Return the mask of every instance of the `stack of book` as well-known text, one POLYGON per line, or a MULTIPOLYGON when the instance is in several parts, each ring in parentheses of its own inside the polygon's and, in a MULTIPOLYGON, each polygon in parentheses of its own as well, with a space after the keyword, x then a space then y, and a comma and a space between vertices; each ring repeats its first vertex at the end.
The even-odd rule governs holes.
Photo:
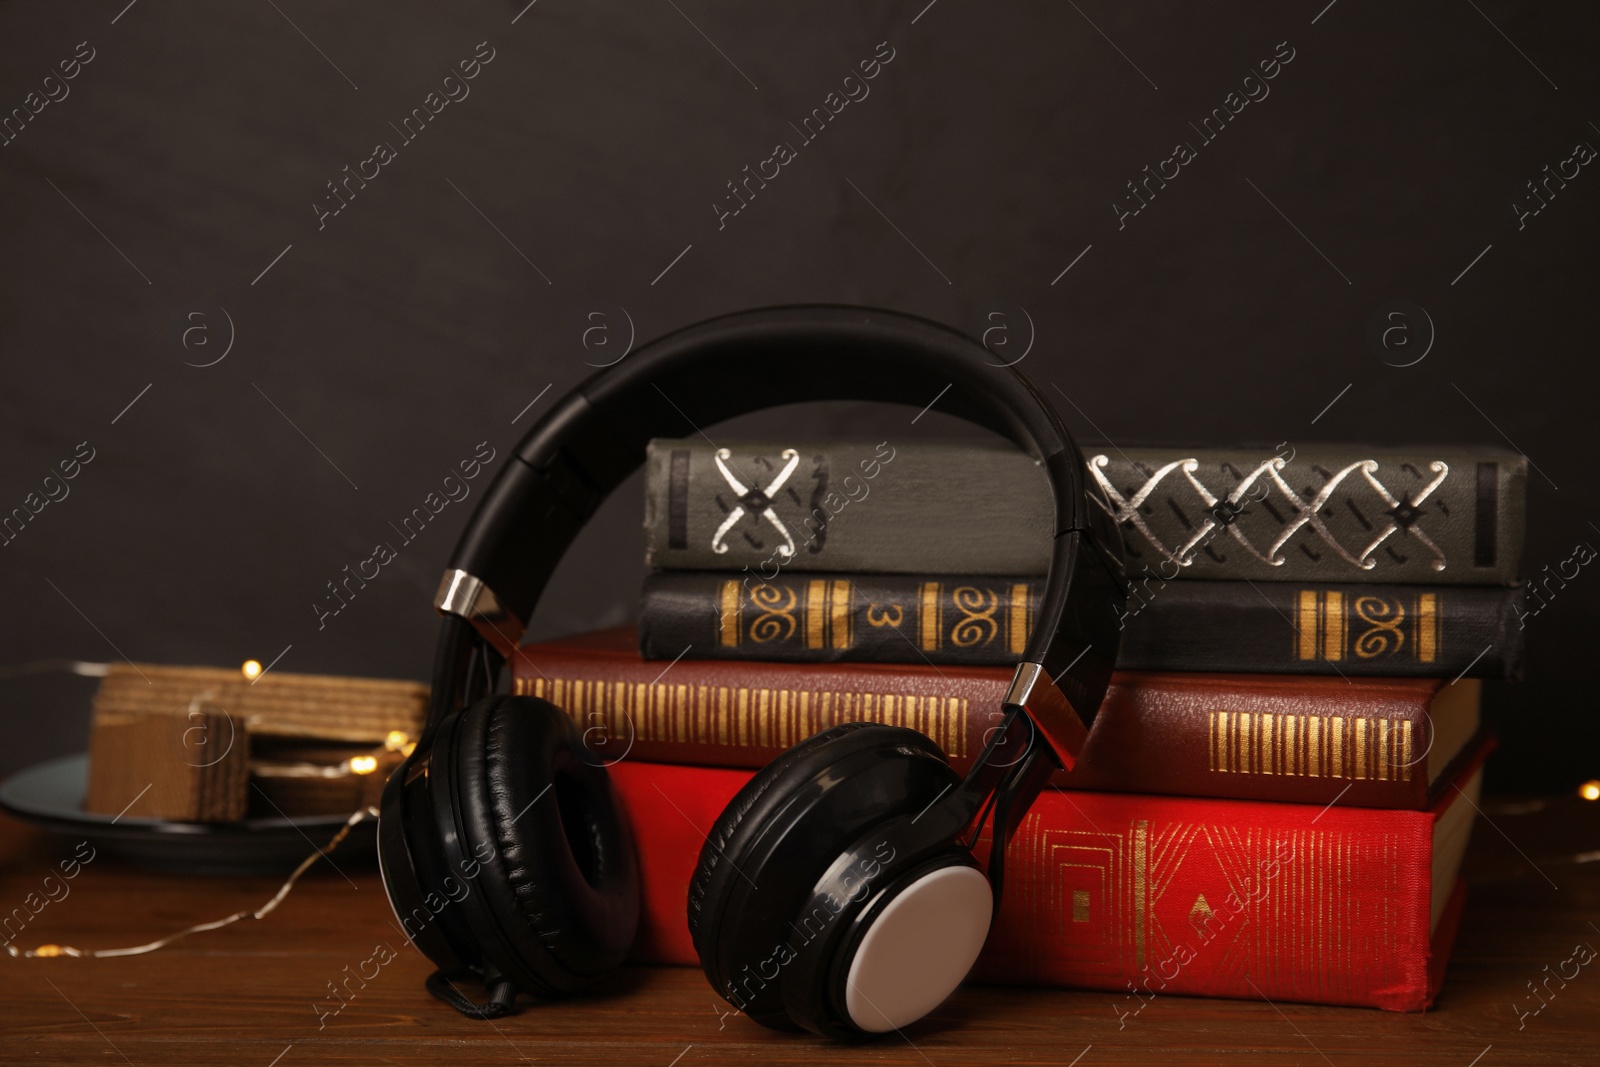
MULTIPOLYGON (((1517 678, 1522 660, 1519 573, 1526 461, 1514 453, 1484 447, 1384 449, 1318 444, 1301 449, 1086 449, 1086 481, 1124 534, 1131 587, 1114 681, 1077 768, 1057 775, 1015 836, 1002 911, 974 975, 988 980, 1110 989, 1124 1019, 1164 991, 1422 1010, 1437 992, 1463 901, 1458 875, 1490 742, 1480 726, 1478 678, 1517 678)), ((964 442, 823 442, 805 446, 687 440, 653 442, 646 471, 647 577, 638 625, 527 646, 515 667, 515 689, 551 700, 575 718, 606 761, 633 823, 646 887, 640 959, 694 963, 683 904, 705 831, 751 772, 812 733, 851 719, 899 724, 928 733, 963 770, 981 749, 1034 620, 1051 534, 1050 486, 1034 460, 1005 445, 964 442)))

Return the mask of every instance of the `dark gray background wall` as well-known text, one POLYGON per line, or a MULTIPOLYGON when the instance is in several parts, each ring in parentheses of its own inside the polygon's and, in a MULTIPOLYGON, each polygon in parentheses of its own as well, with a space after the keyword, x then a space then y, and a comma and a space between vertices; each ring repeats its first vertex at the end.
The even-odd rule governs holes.
MULTIPOLYGON (((504 455, 539 409, 638 338, 744 306, 822 300, 888 305, 978 332, 1005 319, 1019 353, 1030 317, 1037 337, 1022 369, 1070 396, 1062 414, 1082 436, 1122 442, 1512 442, 1530 456, 1528 573, 1600 540, 1594 488, 1594 256, 1600 177, 1590 165, 1519 226, 1525 183, 1600 139, 1594 6, 1479 0, 1180 4, 1055 3, 733 4, 704 0, 435 4, 107 1, 0 3, 0 112, 11 113, 86 41, 95 58, 0 149, 0 511, 10 511, 85 440, 96 457, 0 554, 4 662, 62 656, 230 664, 284 654, 279 669, 424 677, 434 630, 428 599, 469 504, 451 505, 348 607, 319 630, 312 603, 483 440, 504 455), (883 41, 894 59, 742 212, 717 226, 725 183, 761 161, 883 41), (1397 298, 1425 307, 1437 336, 1425 360, 1401 369, 1364 340, 1371 313, 1397 298), (483 41, 494 58, 412 143, 391 129, 483 41), (1191 130, 1283 42, 1294 58, 1211 144, 1191 130), (1199 155, 1122 226, 1113 205, 1184 139, 1199 155), (315 204, 383 140, 397 156, 320 228, 315 204)), ((1529 625, 1528 681, 1489 692, 1505 745, 1491 781, 1503 790, 1551 790, 1600 773, 1591 673, 1600 580, 1586 568, 1529 625)), ((541 608, 535 631, 546 634, 625 619, 642 573, 638 486, 609 503, 541 608)), ((84 746, 91 682, 61 677, 0 680, 0 771, 84 746)), ((741 420, 747 432, 859 429, 884 413, 839 406, 741 420)), ((780 399, 786 372, 751 361, 780 399)))

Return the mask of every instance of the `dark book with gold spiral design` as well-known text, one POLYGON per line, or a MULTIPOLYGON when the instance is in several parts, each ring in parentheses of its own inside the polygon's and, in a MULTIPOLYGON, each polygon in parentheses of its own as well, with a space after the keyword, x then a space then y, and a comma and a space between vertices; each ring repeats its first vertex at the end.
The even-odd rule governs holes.
MULTIPOLYGON (((1381 676, 1518 678, 1523 660, 1522 591, 1515 587, 1262 583, 1184 580, 1135 582, 1125 613, 1117 667, 1127 670, 1234 672, 1381 676)), ((885 662, 1008 666, 1021 657, 1040 593, 1040 580, 1022 577, 822 573, 781 574, 772 580, 704 571, 657 571, 646 578, 638 628, 642 656, 806 662, 885 662)))

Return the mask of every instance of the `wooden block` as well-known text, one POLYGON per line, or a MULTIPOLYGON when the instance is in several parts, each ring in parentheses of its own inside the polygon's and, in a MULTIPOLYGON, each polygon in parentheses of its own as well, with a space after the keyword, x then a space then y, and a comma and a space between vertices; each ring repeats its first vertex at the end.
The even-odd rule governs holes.
POLYGON ((182 714, 196 698, 223 709, 256 736, 290 736, 380 744, 390 731, 399 730, 414 738, 420 734, 429 695, 427 684, 409 681, 269 672, 250 682, 237 670, 145 664, 112 664, 94 699, 95 714, 114 711, 164 711, 182 714))
MULTIPOLYGON (((251 805, 248 771, 251 738, 302 738, 372 747, 381 744, 395 730, 414 738, 420 734, 428 703, 428 686, 417 682, 269 672, 251 681, 238 670, 147 664, 112 664, 94 698, 86 811, 115 815, 138 797, 126 814, 190 821, 225 821, 245 818, 251 805)), ((302 805, 293 784, 285 796, 296 815, 353 810, 366 805, 367 785, 353 780, 341 788, 313 790, 302 805)))
POLYGON ((88 786, 84 803, 85 810, 93 813, 204 822, 231 821, 243 818, 247 809, 249 739, 244 727, 216 706, 200 705, 177 714, 166 711, 96 711, 91 732, 88 786))

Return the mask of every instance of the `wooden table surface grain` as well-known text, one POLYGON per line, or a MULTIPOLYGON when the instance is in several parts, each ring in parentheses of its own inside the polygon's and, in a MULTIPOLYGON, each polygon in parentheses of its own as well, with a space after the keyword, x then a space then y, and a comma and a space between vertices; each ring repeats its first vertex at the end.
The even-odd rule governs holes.
MULTIPOLYGON (((731 1013, 694 968, 630 967, 592 996, 556 1003, 524 1001, 522 1013, 489 1023, 464 1019, 423 992, 428 963, 397 940, 374 863, 334 854, 342 874, 319 862, 271 916, 188 937, 150 955, 104 959, 19 959, 0 956, 0 1064, 234 1064, 287 1067, 317 1064, 635 1064, 688 1067, 704 1063, 1063 1064, 1437 1064, 1443 1067, 1489 1067, 1500 1064, 1600 1064, 1600 961, 1567 982, 1545 981, 1583 942, 1600 948, 1600 805, 1572 799, 1485 803, 1468 857, 1469 900, 1444 987, 1434 1009, 1422 1015, 1239 1000, 1159 996, 1121 1025, 1115 1008, 1123 999, 1106 992, 967 986, 931 1017, 900 1035, 853 1047, 769 1032, 731 1013), (336 1013, 329 985, 378 970, 336 1013), (389 962, 373 962, 380 944, 399 950, 389 962), (1533 996, 1530 982, 1547 991, 1538 1014, 1533 996)), ((145 942, 193 923, 260 906, 279 884, 272 878, 193 878, 144 870, 102 854, 78 873, 65 897, 45 905, 13 942, 24 949, 49 942, 104 949, 145 942)), ((20 905, 76 844, 0 817, 0 913, 20 905)))

